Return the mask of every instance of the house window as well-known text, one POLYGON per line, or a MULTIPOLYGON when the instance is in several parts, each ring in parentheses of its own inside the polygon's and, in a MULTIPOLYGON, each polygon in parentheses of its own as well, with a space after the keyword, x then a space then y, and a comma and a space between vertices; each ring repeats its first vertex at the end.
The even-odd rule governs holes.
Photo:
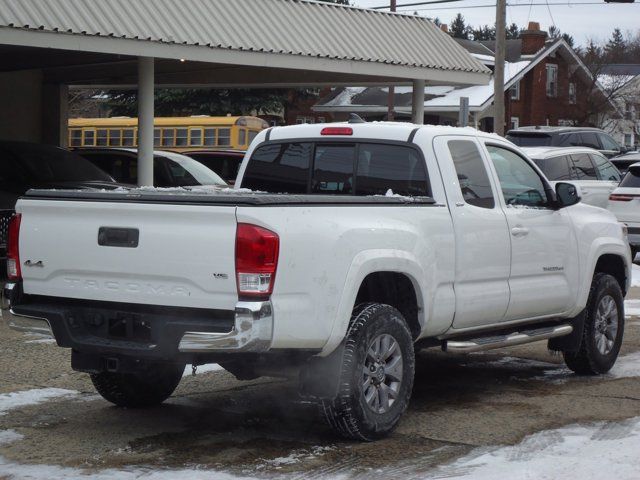
POLYGON ((575 104, 577 103, 576 84, 574 83, 569 83, 568 91, 569 103, 570 104, 575 104))
POLYGON ((515 129, 519 128, 519 117, 511 117, 510 120, 510 127, 511 129, 515 129))
POLYGON ((315 123, 315 121, 313 117, 299 116, 296 119, 296 124, 311 124, 315 123))
POLYGON ((633 144, 633 138, 631 133, 625 133, 624 136, 624 144, 627 146, 632 146, 633 144))
POLYGON ((546 67, 546 92, 547 96, 553 98, 557 97, 557 88, 558 70, 558 66, 553 64, 547 64, 546 67))
POLYGON ((520 83, 518 80, 510 89, 510 99, 513 100, 519 100, 520 98, 520 83))

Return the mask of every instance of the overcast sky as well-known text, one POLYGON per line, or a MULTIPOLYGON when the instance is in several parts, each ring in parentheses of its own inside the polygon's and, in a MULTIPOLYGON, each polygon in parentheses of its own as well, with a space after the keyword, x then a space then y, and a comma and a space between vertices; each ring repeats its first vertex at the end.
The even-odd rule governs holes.
MULTIPOLYGON (((528 21, 538 21, 545 30, 553 23, 565 33, 572 34, 578 45, 585 45, 589 38, 607 40, 615 27, 619 27, 625 35, 627 31, 637 34, 640 28, 640 0, 633 4, 607 4, 602 0, 602 4, 592 5, 570 5, 573 3, 599 1, 597 0, 566 0, 560 5, 558 0, 549 0, 550 7, 529 5, 543 3, 547 0, 510 0, 511 6, 507 8, 507 23, 515 22, 521 27, 527 26, 528 21)), ((495 7, 481 8, 463 8, 469 7, 495 4, 495 0, 461 0, 461 2, 437 4, 426 10, 426 6, 411 7, 401 10, 418 11, 422 16, 439 17, 442 22, 450 23, 458 12, 463 15, 467 23, 476 26, 495 23, 495 7)), ((388 4, 389 0, 354 0, 354 5, 362 7, 370 7, 388 4)), ((420 0, 397 0, 400 10, 400 5, 415 2, 420 0)))

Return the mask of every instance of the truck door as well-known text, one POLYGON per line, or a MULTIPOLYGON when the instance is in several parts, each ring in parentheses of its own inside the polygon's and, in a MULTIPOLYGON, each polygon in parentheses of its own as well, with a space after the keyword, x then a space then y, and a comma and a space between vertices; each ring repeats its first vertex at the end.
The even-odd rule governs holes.
POLYGON ((487 159, 483 158, 480 146, 473 136, 441 136, 434 139, 434 147, 437 157, 442 160, 440 166, 455 230, 455 279, 454 283, 456 306, 453 328, 460 329, 500 322, 503 318, 509 303, 510 242, 506 217, 497 199, 499 193, 490 177, 487 159))
POLYGON ((574 305, 577 294, 579 274, 578 245, 568 213, 564 209, 556 210, 549 203, 543 180, 530 163, 517 152, 504 145, 487 142, 486 146, 501 190, 500 199, 509 225, 511 244, 511 272, 509 280, 510 300, 505 321, 562 314, 574 305))

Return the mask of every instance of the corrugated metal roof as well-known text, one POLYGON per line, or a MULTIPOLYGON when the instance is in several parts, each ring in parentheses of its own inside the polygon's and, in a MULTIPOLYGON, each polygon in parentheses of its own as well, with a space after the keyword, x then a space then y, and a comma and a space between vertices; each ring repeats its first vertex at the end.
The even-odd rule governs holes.
POLYGON ((121 38, 185 45, 206 46, 210 48, 295 55, 465 72, 484 73, 490 72, 451 38, 426 19, 414 16, 395 14, 303 0, 0 0, 0 28, 5 27, 71 34, 121 38))

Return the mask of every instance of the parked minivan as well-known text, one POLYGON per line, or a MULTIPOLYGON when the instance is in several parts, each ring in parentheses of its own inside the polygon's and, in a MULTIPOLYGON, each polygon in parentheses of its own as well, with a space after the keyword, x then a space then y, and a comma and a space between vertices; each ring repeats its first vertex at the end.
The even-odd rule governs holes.
POLYGON ((618 185, 621 179, 621 175, 614 165, 601 153, 590 148, 576 147, 569 148, 540 147, 523 149, 527 154, 538 166, 550 181, 570 181, 580 186, 582 193, 582 199, 585 203, 603 208, 607 207, 609 195, 618 185))

